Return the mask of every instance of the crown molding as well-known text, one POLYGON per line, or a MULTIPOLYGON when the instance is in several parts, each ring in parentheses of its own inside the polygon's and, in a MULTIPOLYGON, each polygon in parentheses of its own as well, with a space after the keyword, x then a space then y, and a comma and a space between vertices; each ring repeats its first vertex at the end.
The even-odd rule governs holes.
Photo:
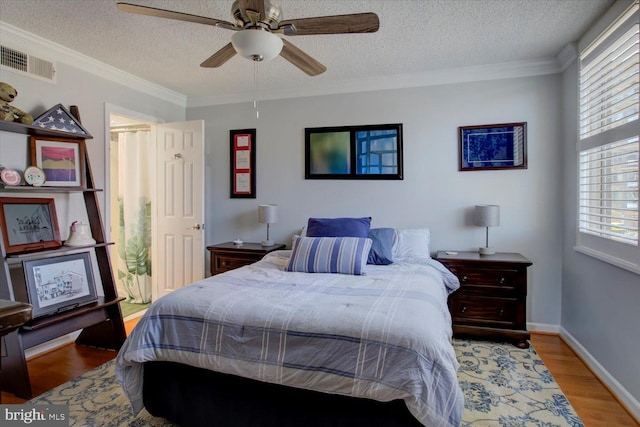
POLYGON ((54 63, 61 62, 102 78, 183 107, 187 107, 187 96, 143 79, 68 48, 28 32, 0 20, 0 39, 3 45, 46 59, 54 63))
POLYGON ((575 42, 568 44, 564 46, 557 56, 557 60, 559 64, 562 71, 566 70, 566 68, 572 64, 578 57, 578 44, 575 42))
MULTIPOLYGON (((260 95, 261 100, 270 100, 362 92, 483 81, 534 76, 560 73, 572 62, 571 51, 575 49, 574 44, 568 44, 555 58, 551 58, 454 68, 449 69, 345 80, 336 82, 312 83, 301 87, 267 91, 262 91, 260 95)), ((128 73, 63 46, 0 21, 0 40, 6 45, 54 62, 61 62, 95 75, 122 85, 183 107, 197 107, 252 102, 256 93, 249 91, 211 96, 187 96, 128 73)))
MULTIPOLYGON (((539 60, 532 60, 455 68, 417 73, 403 74, 346 80, 335 82, 326 82, 322 84, 307 84, 303 87, 285 89, 274 91, 261 91, 260 100, 270 100, 360 92, 418 87, 470 82, 535 76, 560 73, 562 70, 556 58, 546 58, 539 60)), ((188 97, 188 107, 200 107, 236 103, 253 102, 255 94, 251 91, 224 95, 196 97, 188 97)))

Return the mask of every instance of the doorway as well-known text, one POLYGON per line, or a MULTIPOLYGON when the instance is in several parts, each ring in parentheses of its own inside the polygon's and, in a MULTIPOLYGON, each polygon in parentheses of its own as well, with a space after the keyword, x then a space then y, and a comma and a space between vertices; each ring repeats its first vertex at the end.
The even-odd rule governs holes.
MULTIPOLYGON (((150 165, 149 200, 133 202, 134 218, 150 217, 150 249, 142 249, 142 241, 148 240, 148 223, 137 221, 142 237, 127 237, 136 235, 127 232, 127 224, 121 225, 121 217, 119 197, 122 180, 127 187, 137 185, 139 164, 134 163, 122 172, 118 166, 123 160, 111 142, 105 144, 105 158, 107 162, 105 174, 106 204, 105 221, 109 242, 116 242, 111 249, 111 262, 118 287, 119 295, 128 299, 127 290, 147 290, 150 282, 151 300, 156 300, 168 293, 204 278, 205 274, 204 221, 204 120, 166 123, 159 119, 105 103, 105 141, 111 141, 112 135, 131 130, 137 133, 149 131, 148 153, 139 157, 150 165), (150 256, 151 264, 151 275, 147 275, 148 263, 141 263, 150 256), (119 262, 124 256, 124 268, 118 268, 119 262), (142 288, 142 277, 146 275, 146 287, 142 288), (120 229, 125 229, 125 237, 121 237, 120 229)), ((143 315, 144 309, 130 316, 135 317, 143 315)), ((120 141, 120 136, 113 135, 113 139, 120 141)), ((136 304, 135 309, 140 309, 143 304, 136 304)))
POLYGON ((109 219, 110 241, 114 242, 111 248, 111 262, 118 289, 118 295, 126 298, 121 305, 124 318, 132 318, 142 315, 152 301, 153 289, 152 258, 152 207, 155 203, 155 133, 155 124, 124 115, 111 113, 109 117, 110 128, 109 151, 109 219))

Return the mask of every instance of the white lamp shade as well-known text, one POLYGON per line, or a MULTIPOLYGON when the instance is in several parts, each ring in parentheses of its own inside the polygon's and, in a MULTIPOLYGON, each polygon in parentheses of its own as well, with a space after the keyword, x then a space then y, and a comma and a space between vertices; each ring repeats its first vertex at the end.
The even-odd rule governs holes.
POLYGON ((499 226, 500 222, 500 207, 497 205, 475 205, 475 223, 477 226, 490 227, 494 227, 499 226))
POLYGON ((259 205, 258 214, 258 219, 259 223, 263 223, 272 224, 277 223, 278 218, 277 215, 277 205, 269 204, 265 204, 263 205, 259 205))
POLYGON ((283 46, 282 40, 277 36, 267 31, 258 29, 246 29, 234 33, 231 38, 232 45, 238 54, 248 59, 259 61, 267 61, 273 59, 279 55, 283 46))

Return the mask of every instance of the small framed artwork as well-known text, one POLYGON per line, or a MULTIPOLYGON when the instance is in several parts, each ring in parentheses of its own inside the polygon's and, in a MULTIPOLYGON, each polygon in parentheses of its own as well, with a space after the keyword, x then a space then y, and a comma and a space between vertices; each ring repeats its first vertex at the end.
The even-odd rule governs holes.
POLYGON ((403 179, 402 124, 385 124, 381 125, 372 125, 337 127, 305 128, 305 179, 324 179, 399 180, 403 179))
POLYGON ((89 251, 74 254, 24 261, 23 265, 29 302, 33 307, 33 318, 54 314, 97 301, 97 295, 89 251))
POLYGON ((50 198, 0 198, 0 217, 5 247, 7 254, 61 247, 62 244, 58 225, 54 199, 50 198))
POLYGON ((230 198, 256 198, 256 129, 246 129, 242 130, 230 130, 230 198))
POLYGON ((527 169, 527 122, 470 126, 459 127, 459 154, 460 162, 459 171, 507 169, 527 169))
POLYGON ((30 141, 31 163, 43 170, 46 178, 42 186, 71 187, 84 187, 85 164, 85 160, 84 146, 82 142, 77 140, 31 136, 30 141))

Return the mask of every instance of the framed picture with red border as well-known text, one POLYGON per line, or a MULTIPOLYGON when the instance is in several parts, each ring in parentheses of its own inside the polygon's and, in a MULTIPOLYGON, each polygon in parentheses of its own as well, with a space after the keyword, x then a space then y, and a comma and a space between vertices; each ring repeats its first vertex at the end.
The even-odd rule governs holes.
POLYGON ((230 198, 256 198, 256 129, 245 129, 241 130, 230 130, 230 198))

